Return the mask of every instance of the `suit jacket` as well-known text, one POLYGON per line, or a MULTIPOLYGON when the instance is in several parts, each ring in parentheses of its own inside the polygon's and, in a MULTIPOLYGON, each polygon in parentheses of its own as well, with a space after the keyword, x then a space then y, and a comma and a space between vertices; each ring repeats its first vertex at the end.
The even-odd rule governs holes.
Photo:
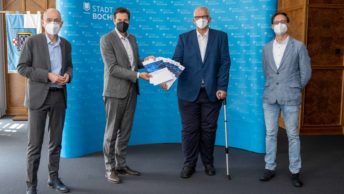
POLYGON ((104 82, 103 95, 104 97, 125 98, 127 95, 131 85, 136 86, 137 91, 139 94, 138 88, 137 75, 137 71, 139 67, 144 67, 139 59, 138 49, 135 36, 131 35, 131 33, 128 37, 133 52, 135 69, 132 72, 130 63, 129 58, 117 32, 114 30, 101 37, 100 44, 101 54, 103 59, 104 65, 104 82))
POLYGON ((209 98, 213 102, 217 100, 216 95, 216 91, 219 90, 227 91, 229 76, 230 60, 227 33, 213 29, 209 29, 208 40, 204 61, 202 62, 197 36, 196 30, 193 30, 180 35, 174 54, 173 59, 181 63, 185 68, 178 80, 177 94, 180 99, 191 102, 195 101, 197 99, 201 86, 202 79, 204 80, 205 88, 209 98))
POLYGON ((307 84, 311 77, 311 65, 310 58, 308 54, 307 50, 303 43, 296 40, 289 36, 289 39, 283 56, 281 62, 279 69, 278 70, 274 61, 273 52, 273 41, 269 42, 263 49, 263 64, 265 77, 264 100, 263 98, 264 103, 273 104, 277 102, 280 104, 289 105, 299 105, 301 102, 301 91, 307 84))
MULTIPOLYGON (((46 37, 47 36, 43 33, 30 37, 26 42, 21 53, 18 64, 17 69, 20 74, 28 78, 27 86, 24 105, 31 109, 36 109, 40 108, 43 104, 48 94, 50 81, 48 79, 48 74, 51 70, 51 64, 49 54, 48 46, 46 37)), ((69 42, 64 38, 60 37, 61 41, 60 43, 62 58, 62 66, 61 70, 60 75, 64 75, 67 72, 70 76, 69 83, 72 78, 72 67, 71 46, 69 42)), ((67 102, 67 88, 63 86, 65 98, 65 102, 67 102)))

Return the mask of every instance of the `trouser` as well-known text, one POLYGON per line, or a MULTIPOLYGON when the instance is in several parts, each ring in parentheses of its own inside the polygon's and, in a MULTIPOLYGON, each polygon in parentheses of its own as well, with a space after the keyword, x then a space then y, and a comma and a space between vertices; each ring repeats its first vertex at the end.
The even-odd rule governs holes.
POLYGON ((181 99, 178 100, 182 123, 182 146, 184 157, 184 166, 195 167, 197 162, 198 156, 200 154, 202 162, 205 165, 209 164, 213 165, 214 160, 213 156, 216 133, 218 116, 221 108, 221 101, 211 102, 209 99, 205 90, 202 88, 198 97, 195 102, 191 102, 185 101, 181 99))
POLYGON ((105 164, 106 171, 111 171, 117 168, 122 168, 126 166, 126 159, 128 143, 130 136, 133 122, 134 114, 136 106, 137 92, 134 85, 129 89, 128 95, 125 98, 121 99, 110 97, 104 97, 105 108, 106 114, 106 126, 105 130, 103 148, 105 164))
POLYGON ((58 177, 59 166, 62 135, 64 124, 66 104, 63 90, 59 90, 57 91, 49 91, 48 95, 45 101, 42 106, 38 109, 29 109, 29 127, 28 136, 27 159, 27 186, 29 187, 37 185, 37 173, 39 166, 40 162, 41 150, 43 142, 44 134, 46 123, 47 115, 49 118, 48 130, 49 136, 49 161, 48 166, 50 178, 58 177))
POLYGON ((266 150, 265 161, 266 163, 265 168, 269 170, 275 170, 277 165, 276 163, 277 141, 278 128, 279 128, 278 124, 280 112, 282 111, 285 125, 288 138, 289 148, 289 168, 290 172, 294 174, 299 172, 301 168, 300 143, 299 133, 298 128, 298 119, 300 106, 296 105, 290 105, 270 104, 264 103, 263 105, 265 121, 266 129, 266 150))

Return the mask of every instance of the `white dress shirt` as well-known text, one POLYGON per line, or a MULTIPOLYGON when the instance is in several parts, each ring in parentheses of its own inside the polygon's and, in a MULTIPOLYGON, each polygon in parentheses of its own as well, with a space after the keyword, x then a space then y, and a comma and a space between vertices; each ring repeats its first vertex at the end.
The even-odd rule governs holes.
POLYGON ((202 62, 204 62, 204 59, 207 46, 208 39, 209 29, 208 29, 206 33, 203 35, 201 35, 196 29, 197 35, 197 37, 200 51, 202 62))
MULTIPOLYGON (((116 27, 115 30, 121 40, 122 43, 125 48, 126 52, 128 56, 132 72, 133 71, 135 70, 135 65, 133 63, 134 61, 133 50, 131 46, 128 38, 129 34, 128 32, 127 35, 128 36, 123 36, 117 29, 116 27)), ((137 73, 137 77, 138 79, 140 74, 138 71, 137 73)))
MULTIPOLYGON (((60 44, 61 42, 60 36, 59 38, 58 36, 56 42, 52 42, 48 36, 46 33, 47 44, 48 46, 50 60, 51 68, 51 72, 59 76, 62 68, 62 53, 60 44)), ((57 84, 51 83, 50 82, 49 87, 51 87, 62 88, 63 86, 57 84)))
POLYGON ((277 69, 280 67, 282 58, 284 54, 289 38, 289 35, 285 40, 280 43, 277 42, 276 39, 274 40, 273 45, 273 55, 274 59, 277 69))
POLYGON ((128 36, 123 36, 117 29, 116 27, 115 30, 117 33, 125 49, 128 56, 132 72, 133 70, 134 72, 135 67, 133 63, 134 61, 133 50, 131 46, 128 38, 129 34, 126 35, 128 36))

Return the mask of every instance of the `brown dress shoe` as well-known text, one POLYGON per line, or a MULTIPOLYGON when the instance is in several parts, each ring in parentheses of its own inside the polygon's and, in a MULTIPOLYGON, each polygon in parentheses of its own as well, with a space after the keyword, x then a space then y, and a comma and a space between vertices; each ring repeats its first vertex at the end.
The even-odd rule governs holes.
POLYGON ((120 183, 121 180, 120 179, 116 171, 112 171, 110 172, 106 172, 105 177, 109 182, 116 183, 116 184, 120 183))

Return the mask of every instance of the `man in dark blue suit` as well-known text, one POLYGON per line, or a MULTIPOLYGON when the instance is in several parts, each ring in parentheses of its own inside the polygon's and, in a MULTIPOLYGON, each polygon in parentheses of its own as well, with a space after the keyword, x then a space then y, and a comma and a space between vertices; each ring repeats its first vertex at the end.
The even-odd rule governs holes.
POLYGON ((226 99, 229 76, 230 59, 227 34, 221 31, 210 29, 208 24, 210 23, 211 19, 209 11, 206 7, 199 7, 195 9, 193 22, 196 26, 196 30, 184 33, 180 35, 174 54, 173 59, 181 63, 185 68, 178 81, 178 87, 177 91, 179 107, 182 123, 182 144, 184 156, 184 166, 180 176, 183 178, 188 178, 195 172, 195 168, 199 153, 205 168, 205 173, 210 176, 215 175, 215 169, 213 163, 213 155, 218 117, 221 106, 221 100, 226 99))

